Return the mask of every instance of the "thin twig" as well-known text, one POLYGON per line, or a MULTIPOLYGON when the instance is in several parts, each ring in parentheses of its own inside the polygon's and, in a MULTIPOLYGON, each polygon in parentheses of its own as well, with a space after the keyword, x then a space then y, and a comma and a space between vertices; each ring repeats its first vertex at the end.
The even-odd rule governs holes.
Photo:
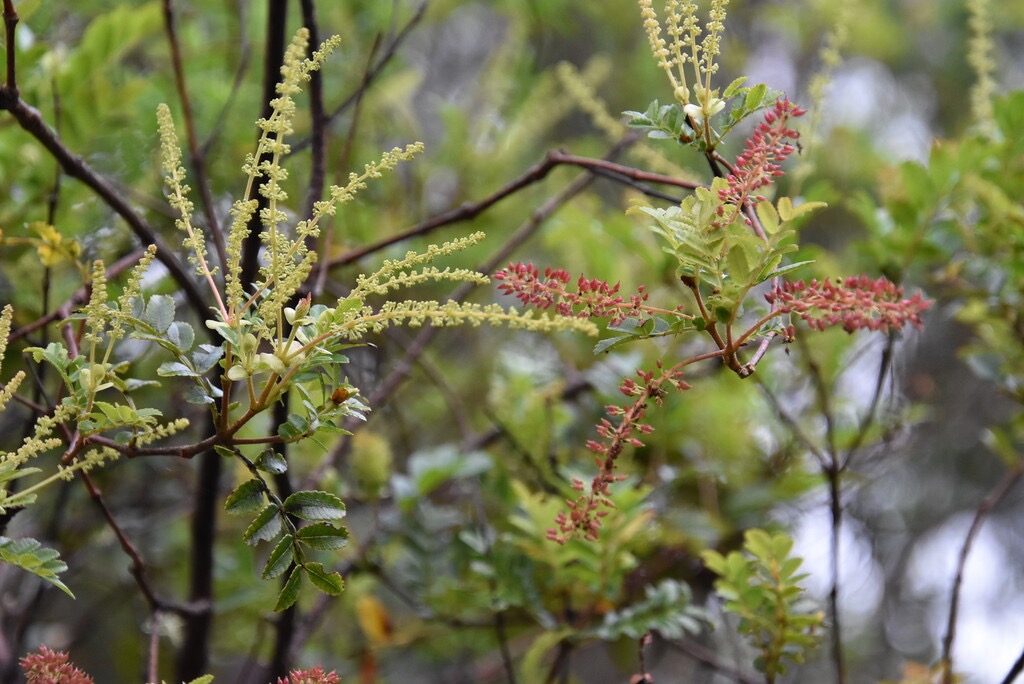
POLYGON ((1024 650, 1022 652, 1000 684, 1014 684, 1018 677, 1024 670, 1024 650))
POLYGON ((239 28, 237 39, 239 47, 239 62, 227 97, 207 138, 200 147, 201 152, 204 158, 208 157, 213 147, 218 140, 228 114, 239 92, 250 62, 251 52, 251 46, 247 30, 248 2, 243 2, 236 0, 234 10, 228 13, 238 19, 237 24, 239 28))
MULTIPOLYGON (((490 258, 478 266, 476 270, 482 273, 490 273, 509 258, 522 244, 534 235, 543 223, 561 207, 592 184, 596 177, 593 173, 587 173, 579 176, 561 191, 551 197, 533 212, 530 218, 523 223, 490 258)), ((409 346, 404 357, 368 397, 369 406, 378 407, 387 401, 408 376, 414 363, 437 333, 439 329, 432 327, 424 327, 409 346)), ((313 482, 319 481, 328 468, 334 467, 341 456, 343 445, 347 442, 343 440, 322 461, 306 481, 313 482)), ((612 158, 618 155, 637 139, 635 135, 625 137, 613 146, 606 158, 612 158)), ((464 283, 452 292, 450 300, 461 301, 466 298, 476 285, 464 283)), ((347 427, 353 428, 354 424, 347 427)))
MULTIPOLYGON (((371 67, 380 45, 380 35, 378 34, 371 48, 362 79, 363 87, 359 92, 359 96, 356 100, 348 132, 346 136, 338 162, 336 175, 338 179, 337 185, 342 185, 342 170, 348 167, 359 127, 359 121, 362 110, 363 96, 369 83, 369 76, 371 67)), ((330 269, 329 263, 321 261, 316 266, 316 276, 314 282, 313 292, 316 297, 323 293, 327 285, 327 280, 330 269)), ((334 232, 333 230, 322 230, 321 235, 322 242, 318 254, 329 254, 334 232)))
POLYGON ((146 577, 146 565, 139 552, 114 517, 112 512, 105 502, 101 492, 90 475, 83 471, 79 471, 79 476, 86 487, 90 497, 98 507, 122 549, 131 561, 130 573, 144 596, 149 607, 152 612, 162 611, 173 612, 183 616, 191 616, 203 611, 206 604, 199 603, 183 604, 167 601, 159 597, 149 583, 146 577))
POLYGON ((14 91, 0 86, 0 110, 7 110, 12 114, 22 128, 40 142, 61 165, 66 174, 81 181, 97 195, 116 213, 122 217, 140 240, 145 244, 157 245, 156 258, 166 267, 177 285, 181 288, 193 309, 198 312, 206 312, 207 306, 206 299, 199 291, 196 283, 172 250, 154 230, 127 202, 113 187, 110 182, 99 174, 81 158, 67 148, 53 130, 46 124, 38 110, 21 100, 14 91))
MULTIPOLYGON (((380 58, 376 62, 365 74, 359 88, 344 99, 326 118, 325 124, 328 128, 334 121, 339 116, 361 99, 366 91, 387 64, 396 56, 398 49, 408 37, 413 29, 423 18, 429 3, 425 0, 417 9, 413 16, 394 37, 381 54, 380 58)), ((303 150, 312 144, 312 136, 296 141, 290 145, 291 155, 303 150)))
POLYGON ((203 205, 204 214, 208 225, 208 231, 212 238, 220 263, 222 273, 228 273, 228 259, 222 231, 215 215, 212 195, 206 172, 205 156, 198 141, 193 110, 185 79, 185 75, 176 28, 173 0, 163 0, 164 23, 170 48, 172 65, 177 90, 183 113, 189 153, 203 205))
POLYGON ((840 462, 840 467, 845 470, 850 464, 856 453, 861 447, 877 417, 877 409, 882 397, 892 364, 896 339, 898 334, 896 331, 890 331, 885 346, 882 351, 881 358, 873 392, 868 408, 862 417, 858 429, 840 462))
POLYGON ((691 640, 665 641, 670 648, 684 654, 692 659, 721 674, 731 678, 740 684, 761 684, 761 680, 755 678, 730 665, 721 662, 715 653, 691 640))
POLYGON ((825 421, 825 440, 826 458, 822 464, 822 471, 827 480, 829 489, 829 508, 831 521, 830 534, 830 575, 829 610, 832 618, 831 635, 831 650, 837 684, 846 684, 846 674, 842 638, 842 624, 839 612, 840 570, 840 538, 843 513, 841 497, 841 478, 843 471, 836 443, 835 420, 832 406, 830 389, 827 385, 821 368, 803 343, 803 357, 806 361, 810 377, 814 387, 819 411, 825 421))
MULTIPOLYGON (((50 323, 65 317, 79 305, 85 303, 90 295, 88 286, 82 286, 77 290, 64 302, 53 310, 16 330, 9 335, 9 342, 26 336, 50 323)), ((136 250, 118 260, 106 268, 106 275, 108 279, 112 279, 135 265, 144 254, 144 250, 136 250)))
POLYGON ((570 165, 588 169, 595 174, 606 172, 636 181, 655 182, 689 189, 700 188, 700 184, 669 176, 647 172, 631 167, 614 163, 607 159, 596 159, 581 157, 558 151, 549 151, 543 159, 526 170, 518 177, 486 197, 476 202, 467 202, 455 208, 426 220, 408 229, 343 254, 328 262, 331 268, 349 264, 399 242, 428 234, 441 227, 470 220, 474 218, 502 200, 543 179, 554 169, 561 165, 570 165))
POLYGON ((160 624, 162 616, 161 611, 157 610, 153 612, 150 621, 151 625, 149 645, 147 675, 148 675, 147 682, 158 682, 158 675, 160 624))
MULTIPOLYGON (((960 551, 951 593, 950 608, 947 619, 946 633, 943 642, 940 662, 944 664, 943 673, 943 684, 952 684, 953 680, 952 650, 956 634, 956 621, 959 609, 960 593, 967 559, 974 541, 981 527, 992 511, 1003 499, 1011 489, 1024 474, 1024 461, 1020 461, 1014 468, 1007 472, 995 488, 979 505, 960 551)), ((1005 681, 1010 683, 1021 670, 1015 665, 1016 671, 1012 671, 1005 681)))

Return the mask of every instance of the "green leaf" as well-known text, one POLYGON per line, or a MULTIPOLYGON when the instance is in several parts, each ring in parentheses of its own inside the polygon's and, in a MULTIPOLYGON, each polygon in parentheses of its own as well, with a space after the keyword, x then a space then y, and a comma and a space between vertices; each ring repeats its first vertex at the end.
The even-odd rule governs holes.
POLYGON ((174 361, 169 361, 160 365, 157 369, 157 374, 162 377, 184 376, 187 377, 197 377, 197 373, 192 369, 180 362, 174 361))
POLYGON ((768 201, 756 203, 755 210, 761 224, 767 234, 772 235, 776 233, 781 225, 779 214, 775 207, 768 201))
POLYGON ((272 448, 268 447, 261 452, 255 461, 254 465, 259 470, 273 474, 281 474, 287 471, 288 466, 287 461, 282 455, 272 448))
POLYGON ((294 441, 306 433, 309 429, 309 422, 304 416, 292 413, 288 416, 287 420, 278 427, 278 436, 287 441, 294 441))
POLYGON ((783 266, 763 276, 761 280, 767 280, 776 277, 788 274, 810 264, 815 262, 812 260, 807 260, 783 266))
POLYGON ((315 523, 302 528, 297 532, 297 539, 311 548, 324 551, 335 550, 343 547, 347 544, 349 535, 348 530, 343 527, 336 527, 326 523, 315 523))
POLYGON ((185 390, 183 397, 187 403, 199 405, 214 404, 215 400, 204 388, 197 385, 192 385, 185 390))
POLYGON ((166 333, 174 319, 175 307, 173 298, 166 295, 153 295, 149 300, 143 318, 143 320, 154 328, 159 333, 166 333))
POLYGON ((819 208, 827 207, 827 203, 816 201, 806 202, 794 207, 792 201, 789 197, 783 196, 778 199, 777 203, 779 215, 784 222, 792 221, 819 208))
POLYGON ((192 356, 192 360, 196 371, 201 374, 204 374, 210 370, 216 365, 223 355, 224 351, 222 347, 208 344, 200 344, 192 356))
POLYGON ((556 631, 545 632, 534 638, 524 654, 521 667, 523 681, 532 682, 544 682, 546 674, 543 659, 545 655, 573 633, 570 628, 562 628, 556 631))
POLYGON ((754 112, 762 104, 768 91, 766 84, 757 84, 749 89, 744 100, 744 109, 749 113, 754 112))
POLYGON ((214 675, 209 674, 205 675, 192 680, 187 684, 209 684, 214 681, 214 675))
POLYGON ((692 605, 692 592, 687 584, 671 580, 664 580, 656 586, 646 586, 645 591, 646 599, 619 611, 613 611, 605 615, 601 625, 595 630, 597 636, 606 641, 614 641, 624 636, 633 639, 641 638, 645 633, 656 631, 662 636, 669 639, 679 639, 689 634, 697 634, 701 628, 700 620, 706 620, 708 616, 704 611, 692 605))
POLYGON ((243 534, 242 538, 248 545, 254 545, 262 541, 268 541, 276 537, 281 531, 283 526, 281 520, 279 507, 275 504, 270 504, 263 508, 243 534))
POLYGON ((144 380, 136 378, 125 378, 120 389, 126 393, 145 387, 156 386, 160 386, 160 382, 153 380, 144 380))
POLYGON ((272 579, 280 575, 285 572, 294 560, 294 538, 287 535, 280 540, 271 553, 267 560, 261 575, 263 579, 272 579))
POLYGON ((167 337, 183 354, 193 347, 195 336, 192 326, 185 322, 175 322, 167 329, 167 337))
POLYGON ((312 521, 338 520, 346 516, 346 507, 339 497, 330 493, 322 491, 300 491, 292 494, 285 501, 283 507, 286 512, 302 519, 312 521))
POLYGON ((722 99, 727 100, 737 94, 745 81, 746 81, 748 77, 742 76, 737 78, 730 83, 722 93, 722 99))
POLYGON ((623 336, 613 337, 600 340, 595 346, 593 352, 595 354, 606 352, 622 344, 636 340, 637 338, 632 335, 625 335, 623 336))
POLYGON ((729 271, 729 276, 732 281, 742 284, 748 283, 750 276, 751 266, 744 249, 737 245, 727 251, 726 260, 729 271))
MULTIPOLYGON (((4 461, 0 463, 0 484, 16 479, 42 472, 41 468, 31 467, 24 467, 19 469, 16 463, 12 461, 4 461)), ((3 492, 0 490, 0 496, 3 496, 3 492)))
POLYGON ((225 502, 225 511, 232 514, 245 514, 260 510, 264 503, 264 495, 265 485, 260 479, 250 479, 239 485, 227 498, 225 502))
POLYGON ((73 592, 58 578, 59 574, 67 570, 67 566, 59 557, 59 553, 55 550, 44 547, 37 540, 30 538, 24 538, 15 540, 5 537, 0 537, 0 561, 8 563, 21 568, 37 576, 55 586, 70 597, 74 598, 73 592))
POLYGON ((340 574, 336 572, 329 572, 319 563, 310 562, 303 566, 311 583, 320 591, 325 594, 332 596, 337 596, 344 590, 344 582, 340 574))
POLYGON ((284 585, 278 595, 274 610, 280 612, 292 606, 297 600, 300 595, 303 575, 301 566, 298 566, 293 569, 284 585))

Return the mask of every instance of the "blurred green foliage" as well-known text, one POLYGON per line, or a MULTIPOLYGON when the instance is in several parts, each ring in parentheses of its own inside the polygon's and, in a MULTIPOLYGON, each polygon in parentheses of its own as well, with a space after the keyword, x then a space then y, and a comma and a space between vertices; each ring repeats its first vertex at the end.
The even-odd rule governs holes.
MULTIPOLYGON (((650 629, 661 636, 645 652, 654 677, 710 681, 710 669, 676 650, 673 643, 699 643, 751 669, 755 656, 720 635, 728 632, 702 552, 734 601, 751 575, 777 562, 794 571, 785 523, 821 506, 824 480, 814 449, 849 450, 856 458, 845 476, 847 517, 870 531, 871 547, 859 553, 885 565, 885 602, 869 609, 846 643, 852 682, 898 677, 905 661, 935 662, 943 630, 922 617, 915 629, 894 624, 887 614, 921 608, 905 566, 919 537, 976 506, 1000 477, 1021 467, 1022 337, 1024 100, 1018 91, 995 102, 996 136, 984 137, 969 127, 966 9, 961 2, 859 2, 841 16, 842 0, 770 3, 733 0, 723 41, 719 84, 746 74, 813 110, 816 119, 775 194, 829 203, 799 227, 801 245, 788 262, 815 261, 796 274, 805 278, 862 272, 922 287, 939 301, 925 336, 887 349, 834 330, 770 352, 756 373, 763 389, 707 363, 686 376, 695 388, 650 411, 646 447, 628 453, 600 542, 551 543, 546 532, 569 496, 568 478, 593 476, 593 458, 584 447, 622 378, 662 357, 700 352, 656 341, 593 355, 594 339, 471 329, 440 333, 403 384, 382 399, 353 439, 300 444, 289 452, 289 473, 345 502, 351 537, 331 558, 348 587, 334 602, 298 596, 297 664, 324 664, 354 681, 506 681, 503 658, 522 681, 623 681, 639 670, 636 642, 650 629), (804 98, 825 39, 843 15, 848 36, 824 103, 804 98), (895 359, 875 424, 859 437, 883 352, 895 359), (909 480, 916 491, 882 497, 874 488, 909 480), (760 551, 750 545, 750 528, 769 528, 760 551), (957 361, 957 350, 983 382, 978 385, 957 361)), ((612 116, 671 98, 648 50, 635 3, 435 0, 359 98, 330 123, 326 154, 331 183, 395 145, 423 139, 428 153, 339 213, 320 256, 346 261, 330 271, 325 290, 336 298, 385 258, 464 234, 471 225, 451 225, 347 263, 346 254, 496 191, 557 147, 600 158, 614 145, 554 75, 558 61, 575 63, 612 116)), ((163 236, 173 235, 173 217, 162 196, 154 111, 165 100, 182 120, 160 3, 83 0, 75 3, 18 2, 17 85, 68 147, 106 177, 163 236)), ((77 602, 25 575, 2 574, 0 589, 11 605, 0 624, 14 656, 48 641, 102 681, 133 681, 145 667, 148 630, 159 636, 161 672, 169 671, 184 628, 176 615, 151 621, 119 546, 81 486, 69 482, 9 523, 11 537, 34 536, 60 550, 77 602)), ((34 321, 78 290, 93 258, 113 262, 141 245, 124 223, 82 183, 62 176, 45 150, 0 111, 0 302, 15 305, 14 329, 34 321)), ((265 9, 261 3, 174 3, 178 34, 216 216, 224 223, 260 109, 265 9)), ((688 303, 671 258, 641 216, 625 214, 643 189, 602 179, 559 209, 513 256, 621 283, 625 292, 644 284, 654 300, 688 303)), ((139 459, 95 472, 111 508, 139 549, 152 582, 170 596, 185 596, 194 469, 190 462, 139 459)), ((211 671, 221 680, 267 681, 255 666, 273 655, 276 587, 258 580, 273 565, 239 541, 251 518, 217 519, 211 671)), ((365 0, 317 5, 320 35, 341 34, 342 46, 323 74, 327 111, 356 95, 367 70, 415 15, 414 3, 365 0)), ((581 171, 560 168, 471 220, 489 239, 450 260, 454 267, 478 267, 581 171)), ((372 392, 412 346, 414 331, 381 336, 352 354, 351 383, 372 392)), ((1006 84, 1022 66, 1013 49, 1024 21, 1019 2, 992 2, 999 81, 1006 84)), ((196 416, 177 388, 137 389, 138 405, 159 406, 168 419, 196 416)), ((703 157, 670 141, 652 140, 653 150, 697 178, 711 180, 703 157)), ((9 347, 2 380, 27 367, 19 352, 59 337, 54 327, 34 331, 9 347)), ((832 676, 828 650, 819 648, 791 681, 823 682, 832 676)), ((29 409, 13 406, 0 416, 5 448, 16 448, 29 409)), ((308 149, 296 144, 289 186, 303 189, 309 181, 308 149)), ((154 377, 161 358, 142 348, 119 350, 154 377)), ((723 155, 734 158, 749 130, 740 125, 724 143, 723 155)), ((649 159, 632 146, 617 161, 647 169, 649 159)), ((309 135, 308 100, 302 99, 296 140, 309 135)), ((176 295, 171 281, 154 277, 146 292, 176 295)), ((760 583, 748 607, 764 610, 769 592, 760 583)), ((423 299, 450 296, 444 285, 423 285, 423 299)), ((1022 505, 1010 500, 1003 516, 1019 524, 1022 505)), ((298 7, 289 8, 288 33, 301 24, 298 7)), ((497 296, 484 288, 472 296, 485 304, 497 296)))

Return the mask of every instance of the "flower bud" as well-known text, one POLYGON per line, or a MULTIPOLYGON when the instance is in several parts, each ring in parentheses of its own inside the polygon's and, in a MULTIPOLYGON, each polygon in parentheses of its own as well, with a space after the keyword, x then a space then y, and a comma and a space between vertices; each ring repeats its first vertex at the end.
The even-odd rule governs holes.
POLYGON ((250 373, 240 365, 237 364, 228 369, 225 376, 232 381, 242 381, 249 377, 250 373))
POLYGON ((284 361, 278 355, 270 353, 261 353, 255 356, 256 366, 260 368, 265 368, 275 373, 279 374, 284 372, 286 368, 284 361))

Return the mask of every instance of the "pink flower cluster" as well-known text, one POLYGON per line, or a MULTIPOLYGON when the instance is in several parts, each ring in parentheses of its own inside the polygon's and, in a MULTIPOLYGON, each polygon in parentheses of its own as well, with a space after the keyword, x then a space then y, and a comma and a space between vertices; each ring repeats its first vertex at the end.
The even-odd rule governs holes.
POLYGON ((93 684, 92 678, 69 662, 69 657, 65 652, 51 650, 44 645, 39 648, 38 652, 23 656, 19 662, 26 679, 27 684, 93 684))
POLYGON ((513 295, 526 305, 544 309, 553 307, 559 315, 586 318, 609 318, 613 326, 630 317, 641 318, 640 308, 648 298, 642 287, 627 301, 619 293, 619 284, 611 285, 599 279, 588 279, 582 276, 577 279, 575 293, 567 290, 571 277, 565 270, 546 268, 543 277, 533 264, 510 263, 508 267, 495 273, 494 278, 502 282, 497 288, 504 294, 513 295))
MULTIPOLYGON (((780 165, 796 148, 789 141, 796 141, 800 134, 787 126, 790 118, 802 116, 807 111, 799 108, 787 99, 778 99, 773 108, 769 110, 746 143, 745 149, 737 158, 732 172, 727 176, 728 188, 721 190, 719 196, 722 201, 740 208, 749 201, 764 201, 765 197, 752 194, 757 190, 772 183, 774 179, 783 175, 780 165)), ((725 214, 725 207, 719 207, 719 215, 725 214)))
POLYGON ((617 425, 603 418, 596 428, 601 440, 591 440, 587 442, 588 449, 597 455, 598 474, 592 480, 589 492, 585 492, 585 482, 578 478, 572 478, 572 488, 582 493, 576 500, 566 500, 569 511, 559 513, 555 520, 557 527, 547 530, 547 538, 562 544, 579 533, 588 541, 596 541, 601 525, 601 519, 615 506, 611 499, 610 485, 626 477, 615 472, 618 457, 626 446, 642 447, 643 443, 636 435, 650 434, 654 428, 642 421, 652 398, 659 406, 666 393, 662 386, 667 384, 681 391, 690 387, 682 378, 682 371, 672 367, 658 375, 641 370, 637 371, 641 384, 627 378, 619 388, 624 395, 634 398, 633 402, 624 406, 610 405, 605 408, 609 416, 619 419, 617 425))
POLYGON ((901 330, 908 322, 919 328, 923 325, 919 315, 933 303, 923 299, 920 293, 904 299, 904 290, 884 277, 873 280, 865 276, 854 276, 838 282, 812 280, 806 284, 802 281, 788 282, 778 285, 764 296, 779 312, 798 315, 813 329, 821 330, 840 324, 848 333, 863 329, 876 331, 901 330))

